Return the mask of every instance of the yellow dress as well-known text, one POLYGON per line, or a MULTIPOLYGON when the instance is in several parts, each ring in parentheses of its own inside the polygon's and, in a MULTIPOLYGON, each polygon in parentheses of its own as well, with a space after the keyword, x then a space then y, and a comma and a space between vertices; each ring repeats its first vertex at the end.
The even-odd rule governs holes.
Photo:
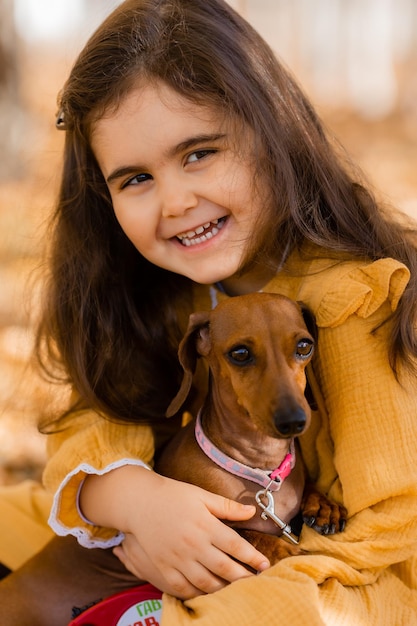
MULTIPOLYGON (((311 382, 318 407, 310 429, 302 439, 303 456, 311 476, 330 497, 345 504, 349 514, 346 532, 330 537, 322 537, 306 526, 302 530, 301 545, 309 554, 284 560, 260 575, 235 582, 217 593, 182 602, 165 594, 162 626, 195 624, 199 626, 252 626, 259 623, 275 625, 285 623, 334 626, 417 626, 417 387, 415 379, 404 372, 398 382, 388 364, 387 337, 390 323, 382 324, 396 308, 410 278, 407 268, 390 258, 371 262, 329 260, 313 249, 312 256, 293 254, 283 269, 263 290, 280 293, 305 303, 315 314, 319 335, 311 382)), ((58 533, 74 533, 84 545, 111 545, 121 540, 115 530, 92 527, 79 514, 76 505, 77 492, 87 471, 101 472, 125 462, 152 464, 154 444, 150 429, 144 426, 114 424, 100 418, 89 410, 74 415, 66 430, 49 437, 51 458, 45 470, 44 481, 47 489, 56 494, 50 521, 58 533)), ((213 289, 199 288, 195 309, 206 309, 226 295, 213 289)))

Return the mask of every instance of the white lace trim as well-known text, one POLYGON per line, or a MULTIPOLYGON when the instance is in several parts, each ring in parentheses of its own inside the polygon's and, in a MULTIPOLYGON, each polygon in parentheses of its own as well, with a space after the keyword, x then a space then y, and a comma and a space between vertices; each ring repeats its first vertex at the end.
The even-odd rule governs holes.
MULTIPOLYGON (((86 463, 80 464, 64 478, 54 496, 48 524, 57 535, 62 536, 73 535, 81 546, 88 548, 111 548, 120 544, 124 538, 124 534, 120 531, 113 537, 107 540, 96 538, 91 536, 91 532, 86 528, 79 526, 72 528, 66 526, 58 520, 58 513, 63 490, 71 479, 75 474, 82 473, 92 475, 103 475, 114 469, 128 465, 140 466, 150 470, 152 469, 140 459, 122 459, 110 464, 103 469, 99 470, 86 463)), ((79 517, 87 524, 93 525, 82 513, 79 504, 79 495, 84 480, 81 481, 77 495, 76 506, 79 517)))

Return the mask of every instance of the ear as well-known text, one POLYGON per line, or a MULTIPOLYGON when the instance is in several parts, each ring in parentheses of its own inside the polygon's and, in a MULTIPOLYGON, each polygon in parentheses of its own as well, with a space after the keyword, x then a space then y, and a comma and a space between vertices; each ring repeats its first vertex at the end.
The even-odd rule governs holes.
POLYGON ((209 333, 208 329, 210 316, 210 312, 197 312, 190 315, 188 327, 186 332, 180 343, 178 353, 180 363, 184 371, 184 375, 180 389, 170 404, 166 412, 166 416, 170 417, 177 413, 185 401, 190 391, 195 370, 198 356, 207 354, 209 347, 209 333))
POLYGON ((309 332, 316 342, 318 336, 317 327, 314 314, 312 312, 303 302, 297 302, 300 307, 303 318, 307 328, 309 332))

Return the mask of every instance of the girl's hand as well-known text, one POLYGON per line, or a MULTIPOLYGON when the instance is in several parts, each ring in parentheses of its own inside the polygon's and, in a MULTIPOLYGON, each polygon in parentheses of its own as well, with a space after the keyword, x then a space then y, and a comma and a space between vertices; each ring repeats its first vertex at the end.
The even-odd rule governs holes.
POLYGON ((245 520, 253 516, 256 507, 243 505, 187 484, 164 478, 156 498, 161 501, 149 507, 146 521, 141 519, 139 533, 127 534, 124 543, 113 551, 129 570, 140 578, 151 582, 160 589, 183 599, 206 593, 217 591, 228 583, 251 574, 246 568, 234 559, 248 564, 256 570, 262 570, 269 566, 267 559, 234 531, 219 520, 245 520))
MULTIPOLYGON (((112 471, 110 481, 119 483, 118 491, 107 506, 107 511, 116 509, 116 516, 122 524, 114 524, 110 519, 98 522, 85 510, 87 517, 96 523, 121 529, 126 535, 125 542, 113 551, 127 568, 139 578, 150 582, 160 589, 182 599, 218 590, 234 580, 253 575, 242 563, 257 571, 261 571, 270 566, 268 560, 235 531, 220 520, 239 521, 251 518, 255 512, 255 507, 241 504, 209 492, 192 485, 167 478, 145 469, 131 466, 112 471)), ((81 504, 84 510, 84 497, 88 492, 81 497, 81 504)), ((89 489, 95 485, 93 481, 89 489)))

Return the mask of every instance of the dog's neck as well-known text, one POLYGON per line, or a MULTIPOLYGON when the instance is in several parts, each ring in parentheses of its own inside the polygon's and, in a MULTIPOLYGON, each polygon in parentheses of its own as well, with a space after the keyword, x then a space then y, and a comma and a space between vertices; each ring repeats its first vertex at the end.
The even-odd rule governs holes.
POLYGON ((195 437, 198 444, 207 457, 219 466, 230 473, 255 483, 271 491, 278 491, 284 481, 289 475, 295 464, 295 448, 294 439, 290 439, 288 451, 283 459, 278 466, 272 469, 266 470, 258 468, 254 468, 232 458, 213 444, 203 431, 201 420, 201 410, 197 416, 195 424, 195 437))

